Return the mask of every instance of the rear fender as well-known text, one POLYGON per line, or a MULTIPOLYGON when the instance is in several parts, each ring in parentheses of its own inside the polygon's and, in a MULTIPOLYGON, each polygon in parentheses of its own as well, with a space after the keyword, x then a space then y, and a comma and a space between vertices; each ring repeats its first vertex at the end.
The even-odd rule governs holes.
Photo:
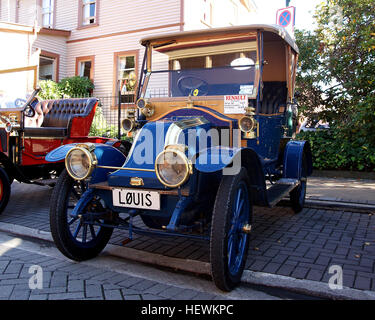
POLYGON ((301 178, 303 155, 305 155, 307 162, 307 174, 309 177, 312 173, 313 168, 312 159, 311 147, 308 141, 300 141, 294 140, 288 142, 285 148, 284 154, 283 165, 283 177, 286 178, 299 179, 301 178))

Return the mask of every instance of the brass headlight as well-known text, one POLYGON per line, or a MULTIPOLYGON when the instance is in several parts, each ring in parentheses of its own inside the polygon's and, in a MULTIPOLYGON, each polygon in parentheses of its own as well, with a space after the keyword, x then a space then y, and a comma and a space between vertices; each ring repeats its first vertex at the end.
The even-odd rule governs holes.
POLYGON ((121 122, 122 127, 126 133, 129 132, 131 132, 135 127, 135 122, 134 120, 129 118, 125 118, 122 122, 122 124, 121 122))
POLYGON ((247 116, 243 116, 239 121, 239 127, 241 131, 247 133, 253 130, 254 129, 256 124, 254 118, 247 116))
POLYGON ((136 103, 137 107, 139 108, 141 112, 144 116, 149 117, 153 116, 155 109, 153 105, 145 99, 143 98, 139 98, 136 103))
POLYGON ((97 163, 95 155, 86 148, 77 146, 71 149, 67 154, 65 158, 65 165, 68 172, 71 177, 76 180, 81 180, 85 179, 90 176, 94 168, 97 163))
POLYGON ((180 186, 185 183, 188 179, 191 173, 191 164, 184 153, 179 150, 175 149, 166 149, 159 154, 156 159, 155 164, 155 168, 156 174, 160 182, 166 186, 171 188, 175 188, 180 186))

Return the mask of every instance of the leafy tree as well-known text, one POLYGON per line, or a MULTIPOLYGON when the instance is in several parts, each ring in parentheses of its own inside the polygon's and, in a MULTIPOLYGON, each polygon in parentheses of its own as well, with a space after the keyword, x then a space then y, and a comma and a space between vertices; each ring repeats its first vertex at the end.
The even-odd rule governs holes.
POLYGON ((299 75, 297 79, 297 88, 302 94, 300 101, 303 106, 302 111, 305 115, 326 120, 333 122, 333 127, 336 139, 344 140, 351 145, 363 148, 375 147, 375 52, 375 0, 328 0, 318 6, 315 15, 317 26, 315 32, 301 31, 296 31, 296 38, 301 52, 300 56, 299 75))

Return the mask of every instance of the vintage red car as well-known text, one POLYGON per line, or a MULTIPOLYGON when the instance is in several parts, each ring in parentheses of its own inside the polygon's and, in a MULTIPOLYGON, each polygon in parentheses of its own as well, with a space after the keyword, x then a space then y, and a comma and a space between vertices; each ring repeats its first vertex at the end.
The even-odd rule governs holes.
POLYGON ((108 143, 116 147, 121 147, 121 141, 100 137, 92 137, 88 136, 98 102, 96 98, 50 100, 39 101, 37 97, 38 90, 37 88, 22 107, 0 109, 0 213, 4 210, 9 200, 11 189, 11 185, 14 179, 24 183, 30 183, 42 185, 54 185, 53 178, 57 177, 65 167, 63 161, 47 162, 44 157, 51 151, 64 144, 93 142, 91 143, 108 143))

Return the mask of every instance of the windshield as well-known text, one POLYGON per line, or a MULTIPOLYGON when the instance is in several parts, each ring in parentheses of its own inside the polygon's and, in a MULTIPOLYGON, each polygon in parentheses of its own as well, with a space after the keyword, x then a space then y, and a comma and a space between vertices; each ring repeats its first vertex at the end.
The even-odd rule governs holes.
POLYGON ((255 61, 257 61, 256 40, 206 46, 191 46, 179 49, 170 50, 164 50, 161 48, 157 51, 154 50, 152 56, 152 66, 151 73, 147 74, 142 93, 145 98, 171 97, 202 96, 246 95, 250 98, 256 96, 255 78, 256 72, 255 61))

